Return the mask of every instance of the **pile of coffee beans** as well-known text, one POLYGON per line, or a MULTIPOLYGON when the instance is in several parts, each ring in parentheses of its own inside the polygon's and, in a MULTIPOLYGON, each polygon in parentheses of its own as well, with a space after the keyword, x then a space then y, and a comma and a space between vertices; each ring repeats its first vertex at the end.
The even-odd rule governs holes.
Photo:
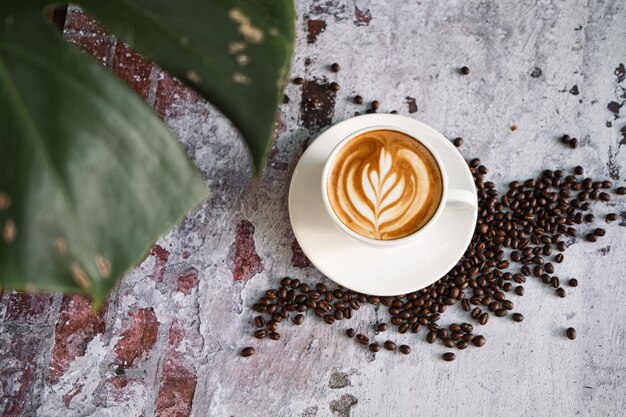
MULTIPOLYGON (((462 258, 452 270, 438 281, 424 289, 408 294, 391 297, 381 297, 359 293, 340 287, 330 288, 323 283, 311 284, 289 277, 283 278, 277 288, 268 289, 251 308, 259 314, 253 319, 256 329, 254 336, 260 339, 280 340, 278 328, 289 320, 296 325, 301 325, 306 317, 316 316, 328 325, 352 318, 353 312, 367 304, 385 306, 389 314, 389 323, 378 323, 374 328, 379 334, 392 327, 399 333, 425 334, 427 343, 439 342, 448 348, 463 350, 470 346, 481 347, 486 343, 486 337, 475 333, 475 326, 485 326, 493 316, 503 318, 509 316, 516 322, 524 321, 524 315, 512 311, 516 308, 511 296, 524 296, 524 283, 529 279, 535 279, 553 289, 556 297, 565 298, 567 293, 555 271, 555 265, 564 261, 564 252, 581 234, 588 242, 595 242, 605 236, 605 229, 593 224, 599 221, 591 212, 593 202, 610 202, 614 195, 626 195, 626 188, 620 187, 611 192, 613 185, 608 179, 601 181, 583 177, 584 169, 577 165, 570 174, 562 170, 546 170, 538 177, 510 183, 502 196, 493 182, 484 180, 489 170, 477 159, 472 159, 468 163, 475 182, 478 196, 478 220, 471 243, 462 258), (444 326, 440 322, 447 309, 458 304, 475 323, 454 323, 444 326)), ((364 334, 358 334, 351 327, 344 334, 372 352, 380 352, 380 346, 364 334)), ((386 351, 410 354, 411 348, 405 344, 397 348, 395 341, 387 340, 382 344, 386 351)), ((455 353, 446 351, 441 358, 446 361, 455 361, 455 353)), ((571 327, 564 332, 567 338, 574 340, 577 332, 571 327)), ((618 219, 615 213, 607 214, 604 222, 609 223, 618 219)), ((241 351, 241 356, 251 356, 255 349, 246 348, 241 351)), ((572 288, 577 287, 578 281, 571 277, 566 283, 572 288)))

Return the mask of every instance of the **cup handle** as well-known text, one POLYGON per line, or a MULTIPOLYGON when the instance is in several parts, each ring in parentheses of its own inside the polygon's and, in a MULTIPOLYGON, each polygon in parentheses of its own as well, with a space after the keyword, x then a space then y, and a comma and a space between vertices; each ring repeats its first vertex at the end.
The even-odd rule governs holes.
POLYGON ((447 195, 446 204, 446 208, 452 209, 456 211, 469 209, 475 206, 477 197, 475 193, 467 190, 459 189, 449 189, 447 195))

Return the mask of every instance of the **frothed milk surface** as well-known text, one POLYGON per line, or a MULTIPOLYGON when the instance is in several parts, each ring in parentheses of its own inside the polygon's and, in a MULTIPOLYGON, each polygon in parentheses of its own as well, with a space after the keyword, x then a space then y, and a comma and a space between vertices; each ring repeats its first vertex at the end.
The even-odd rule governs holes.
POLYGON ((442 175, 435 158, 427 148, 417 140, 401 132, 390 130, 374 130, 360 135, 352 139, 343 146, 334 159, 327 178, 326 191, 332 208, 341 222, 353 231, 365 237, 380 240, 392 240, 407 236, 417 231, 427 223, 436 212, 441 200, 443 190, 442 175))

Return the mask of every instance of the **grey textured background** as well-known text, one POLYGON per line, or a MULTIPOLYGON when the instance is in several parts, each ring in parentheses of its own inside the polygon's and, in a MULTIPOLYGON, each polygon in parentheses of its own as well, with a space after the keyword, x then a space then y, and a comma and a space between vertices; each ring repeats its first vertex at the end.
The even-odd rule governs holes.
MULTIPOLYGON (((292 266, 292 234, 287 215, 287 192, 291 174, 304 148, 321 130, 304 128, 300 108, 302 87, 290 84, 286 92, 292 101, 282 107, 282 124, 269 166, 261 181, 251 181, 252 163, 232 126, 209 105, 180 99, 166 120, 201 169, 214 193, 210 201, 190 215, 183 225, 158 243, 170 252, 164 282, 191 268, 198 272, 199 288, 190 298, 171 293, 166 285, 145 279, 155 269, 152 256, 123 281, 109 309, 108 318, 117 328, 130 306, 152 306, 164 329, 176 315, 199 336, 184 343, 182 350, 196 365, 197 383, 191 416, 377 416, 381 415, 620 416, 626 407, 626 281, 626 198, 596 209, 597 218, 610 210, 621 214, 620 221, 612 224, 598 244, 579 242, 570 247, 556 273, 562 279, 576 276, 581 284, 562 299, 530 279, 524 297, 513 298, 517 309, 527 317, 523 324, 496 318, 480 330, 487 338, 486 347, 463 350, 451 364, 439 359, 445 348, 424 343, 422 335, 379 335, 412 345, 410 357, 383 352, 373 355, 341 334, 349 326, 372 334, 371 324, 388 316, 384 309, 363 308, 351 321, 328 327, 312 316, 301 327, 282 326, 280 342, 253 340, 250 306, 260 294, 286 274, 314 281, 325 279, 314 269, 292 266), (253 239, 264 270, 247 280, 233 280, 236 226, 244 219, 255 225, 253 239), (251 358, 237 357, 240 347, 254 345, 259 353, 251 358), (578 338, 572 342, 563 337, 564 328, 571 326, 578 330, 578 338)), ((619 82, 614 69, 626 61, 626 4, 622 1, 372 1, 298 1, 298 42, 291 76, 336 80, 342 86, 334 105, 333 123, 366 109, 349 101, 355 93, 381 102, 381 111, 395 110, 409 116, 407 97, 414 98, 418 111, 409 114, 451 137, 464 136, 466 144, 460 149, 466 157, 479 157, 490 170, 489 179, 500 185, 539 174, 542 169, 583 165, 592 178, 611 178, 615 184, 625 185, 626 161, 626 108, 617 116, 606 109, 609 102, 624 103, 626 82, 619 82), (327 26, 314 43, 307 43, 308 20, 323 20, 327 26), (565 132, 582 139, 577 151, 566 148, 556 139, 565 132), (333 75, 326 67, 333 62, 341 63, 342 71, 333 75), (464 64, 472 70, 466 77, 457 72, 464 64), (537 78, 529 76, 536 66, 543 74, 537 78), (576 85, 580 94, 569 92, 576 85)), ((109 331, 90 342, 85 356, 77 358, 57 386, 45 386, 37 395, 38 415, 134 415, 154 413, 154 392, 137 385, 128 398, 97 407, 91 397, 105 374, 112 372, 106 359, 117 333, 109 331), (62 396, 78 380, 85 386, 68 410, 63 404, 62 396)), ((155 352, 139 370, 126 372, 153 382, 161 361, 155 352)), ((457 305, 441 321, 464 320, 457 305)), ((154 352, 165 350, 167 334, 160 332, 154 352)))

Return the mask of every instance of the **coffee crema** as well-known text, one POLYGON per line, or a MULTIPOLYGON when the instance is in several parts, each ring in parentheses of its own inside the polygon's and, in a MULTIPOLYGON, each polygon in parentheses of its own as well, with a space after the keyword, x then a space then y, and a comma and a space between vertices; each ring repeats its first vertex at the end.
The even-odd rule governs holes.
POLYGON ((326 185, 326 192, 333 211, 344 225, 359 235, 378 240, 392 240, 405 237, 419 230, 430 220, 437 210, 441 201, 443 190, 443 178, 437 162, 431 152, 416 139, 399 131, 389 130, 374 130, 362 134, 348 141, 339 151, 332 162, 326 185))

